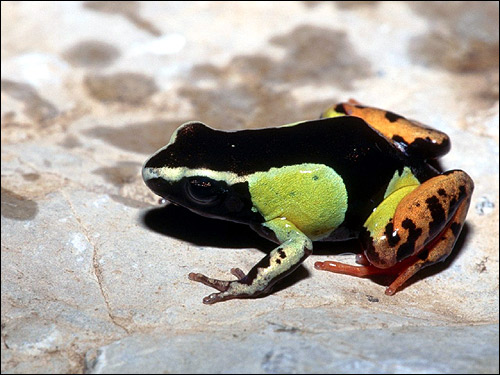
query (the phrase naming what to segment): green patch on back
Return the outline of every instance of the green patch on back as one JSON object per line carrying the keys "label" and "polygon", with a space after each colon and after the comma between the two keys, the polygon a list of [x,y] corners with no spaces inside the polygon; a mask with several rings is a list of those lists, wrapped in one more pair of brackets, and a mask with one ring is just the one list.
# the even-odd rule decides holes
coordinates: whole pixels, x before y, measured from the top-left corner
{"label": "green patch on back", "polygon": [[340,225],[344,220],[347,209],[347,192],[342,178],[331,168],[321,164],[311,164],[308,163],[277,168],[272,168],[266,172],[256,172],[248,177],[249,189],[254,207],[253,209],[261,213],[267,222],[277,218],[285,218],[311,239],[316,240],[325,237]]}

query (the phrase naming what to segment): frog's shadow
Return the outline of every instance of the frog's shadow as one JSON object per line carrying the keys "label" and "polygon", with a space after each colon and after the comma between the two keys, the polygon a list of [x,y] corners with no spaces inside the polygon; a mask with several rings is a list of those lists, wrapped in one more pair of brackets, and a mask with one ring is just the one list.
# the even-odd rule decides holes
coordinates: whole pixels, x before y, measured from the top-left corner
{"label": "frog's shadow", "polygon": [[[278,245],[260,236],[247,225],[227,221],[208,218],[198,215],[184,208],[171,204],[144,212],[141,219],[145,226],[158,233],[200,246],[215,247],[232,249],[245,248],[255,248],[267,254]],[[470,230],[466,222],[452,253],[445,261],[422,270],[404,284],[403,289],[420,280],[441,272],[450,266],[462,248]],[[314,255],[326,256],[334,254],[341,254],[345,253],[352,254],[359,253],[361,249],[357,240],[336,242],[314,242]],[[309,271],[304,266],[299,266],[293,273],[282,280],[273,288],[273,292],[285,289],[302,280],[311,276]],[[378,284],[386,286],[393,280],[395,276],[374,276],[368,278]],[[228,270],[238,265],[228,264]]]}
{"label": "frog's shadow", "polygon": [[263,251],[268,252],[275,246],[269,241],[261,237],[248,226],[228,221],[207,218],[194,213],[182,207],[170,204],[161,207],[152,209],[144,213],[142,219],[143,223],[150,229],[158,233],[200,246],[227,248],[245,248],[252,247]]}
{"label": "frog's shadow", "polygon": [[[228,221],[207,218],[196,214],[184,208],[169,203],[165,206],[149,210],[144,213],[141,219],[145,226],[158,233],[184,241],[199,246],[215,247],[231,249],[246,248],[255,248],[267,254],[278,245],[260,236],[254,231],[249,226]],[[287,288],[297,282],[310,276],[310,272],[304,266],[299,266],[293,273],[276,284],[272,292]],[[229,273],[229,269],[238,266],[234,264],[228,264],[228,280],[233,278]]]}

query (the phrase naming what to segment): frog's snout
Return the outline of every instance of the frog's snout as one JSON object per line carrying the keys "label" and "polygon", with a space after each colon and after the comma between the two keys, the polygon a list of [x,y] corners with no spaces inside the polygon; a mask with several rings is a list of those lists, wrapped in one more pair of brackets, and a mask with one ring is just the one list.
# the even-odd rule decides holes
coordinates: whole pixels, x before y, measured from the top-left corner
{"label": "frog's snout", "polygon": [[148,181],[152,179],[160,177],[157,175],[155,168],[146,167],[146,165],[142,170],[142,177],[145,183],[147,184]]}
{"label": "frog's snout", "polygon": [[144,168],[142,171],[142,176],[145,183],[155,194],[165,197],[164,194],[168,189],[170,187],[170,183],[164,179],[159,177],[154,168]]}

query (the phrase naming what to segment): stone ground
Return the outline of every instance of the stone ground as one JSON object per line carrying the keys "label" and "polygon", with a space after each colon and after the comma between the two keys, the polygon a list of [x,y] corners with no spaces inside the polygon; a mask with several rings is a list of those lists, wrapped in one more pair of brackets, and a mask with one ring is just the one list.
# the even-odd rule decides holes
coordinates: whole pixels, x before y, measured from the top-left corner
{"label": "stone ground", "polygon": [[[230,2],[1,2],[1,129],[2,373],[122,373],[221,372],[292,373],[310,372],[363,373],[498,373],[499,255],[499,129],[499,11],[497,2]],[[450,135],[454,147],[441,163],[443,169],[464,168],[477,184],[464,232],[448,261],[423,271],[393,297],[384,296],[384,286],[374,280],[317,272],[312,263],[330,258],[352,263],[357,245],[348,243],[324,245],[268,297],[249,300],[234,300],[207,307],[200,300],[213,290],[186,278],[191,270],[226,279],[232,266],[248,271],[272,246],[243,226],[202,218],[173,206],[162,207],[142,182],[139,169],[148,156],[166,143],[177,126],[188,120],[200,120],[216,128],[239,129],[276,125],[316,118],[326,106],[352,97],[367,104],[385,108],[439,128]]]}

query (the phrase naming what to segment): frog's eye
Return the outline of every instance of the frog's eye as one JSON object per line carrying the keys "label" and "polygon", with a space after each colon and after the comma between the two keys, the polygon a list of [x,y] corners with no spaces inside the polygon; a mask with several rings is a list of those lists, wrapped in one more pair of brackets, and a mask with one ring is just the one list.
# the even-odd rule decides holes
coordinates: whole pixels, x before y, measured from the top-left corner
{"label": "frog's eye", "polygon": [[188,180],[185,185],[185,189],[187,197],[192,201],[198,204],[205,205],[216,204],[224,191],[224,190],[217,181],[204,177],[193,177]]}

